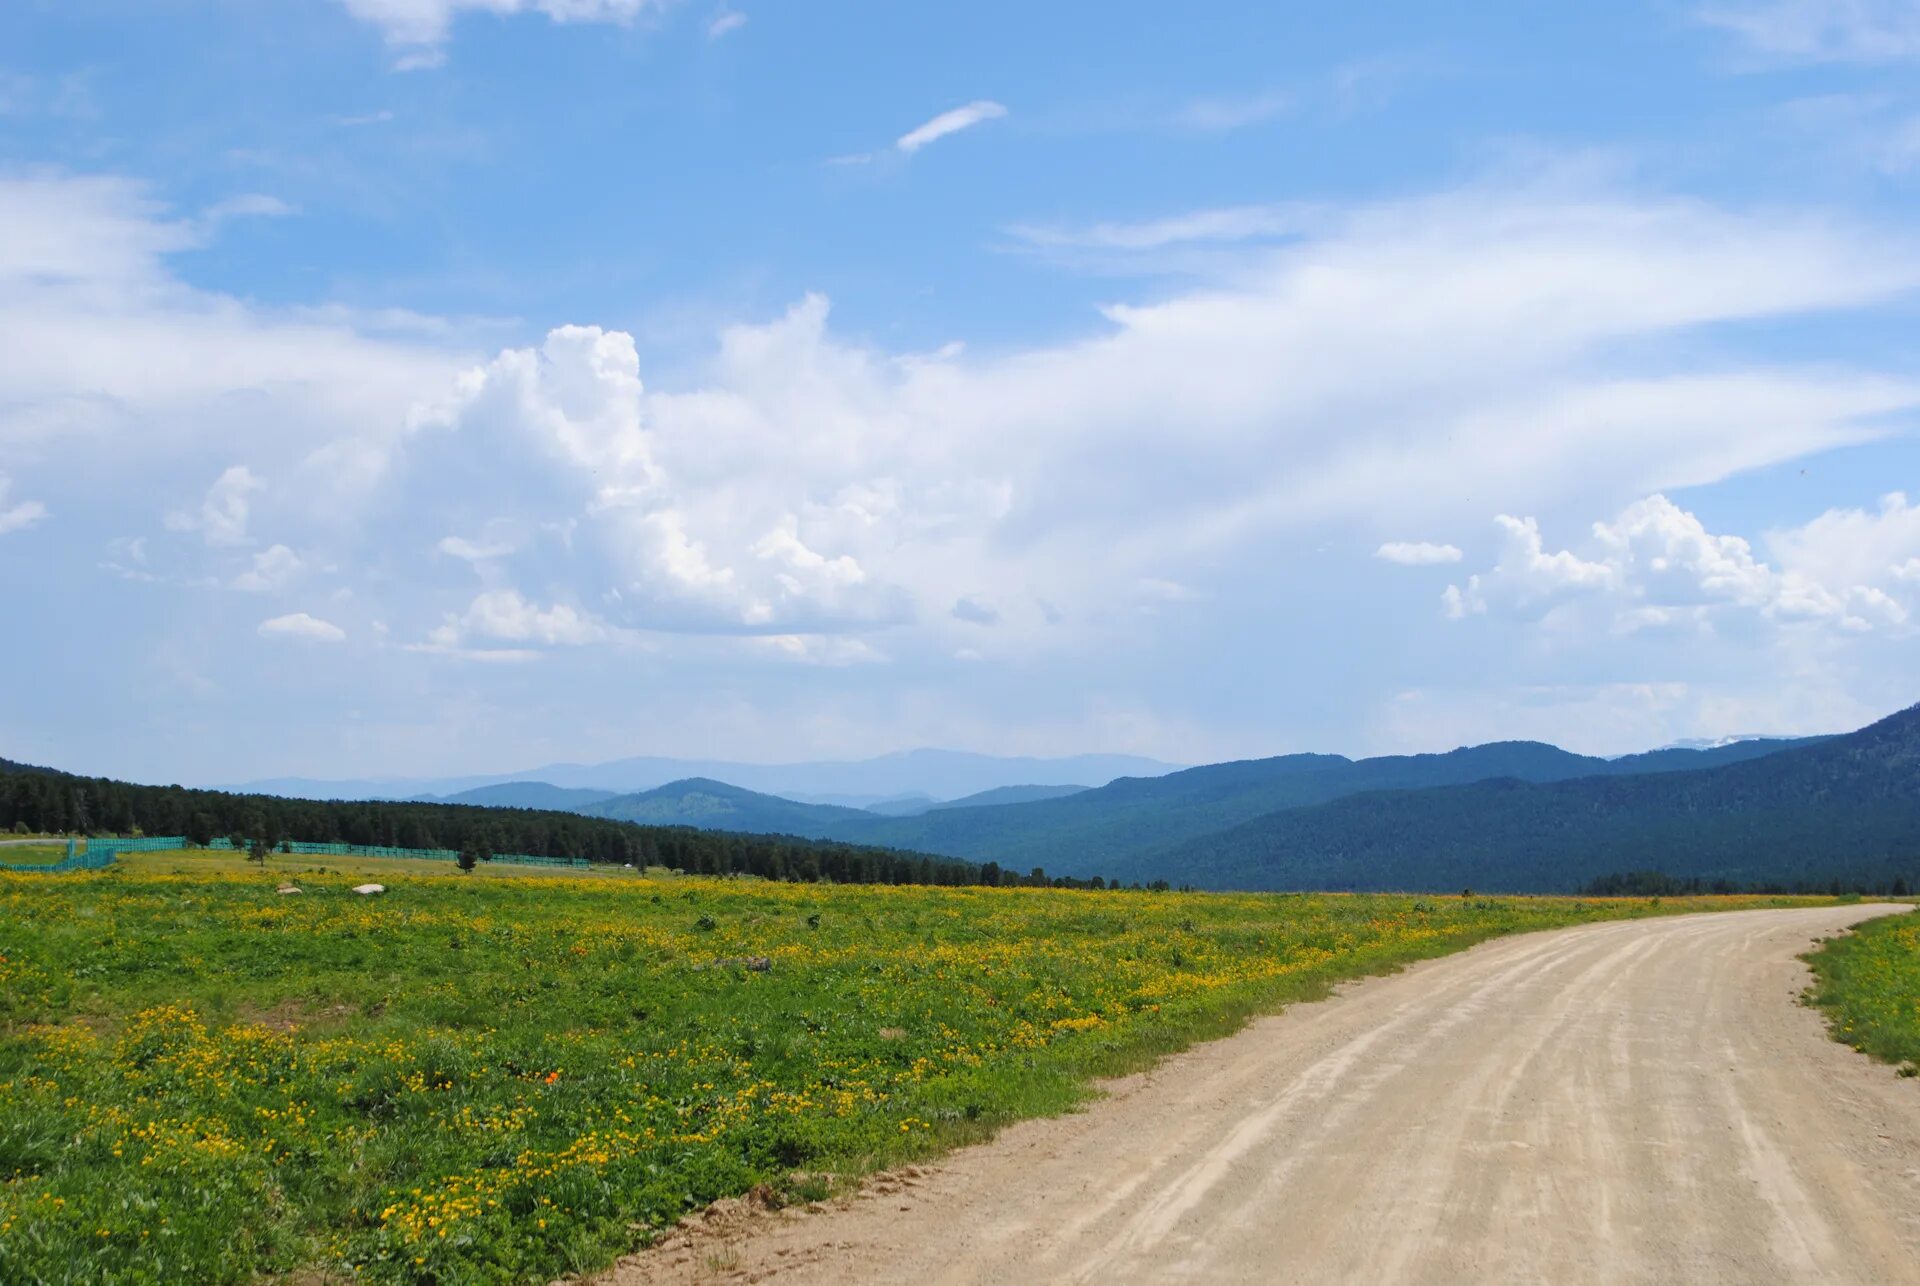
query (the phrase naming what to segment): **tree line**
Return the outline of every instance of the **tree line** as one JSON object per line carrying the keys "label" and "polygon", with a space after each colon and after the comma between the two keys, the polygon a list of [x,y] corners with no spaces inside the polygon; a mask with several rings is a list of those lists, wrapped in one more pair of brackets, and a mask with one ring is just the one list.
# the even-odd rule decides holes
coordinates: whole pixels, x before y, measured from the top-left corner
{"label": "tree line", "polygon": [[1739,881],[1723,878],[1708,879],[1698,876],[1672,876],[1656,869],[1607,874],[1590,881],[1581,891],[1590,896],[1615,897],[1675,897],[1737,894],[1842,896],[1846,895],[1912,897],[1912,888],[1902,875],[1872,879],[1853,877],[1833,877],[1826,879]]}
{"label": "tree line", "polygon": [[473,855],[511,853],[618,865],[661,866],[701,875],[751,875],[769,879],[832,883],[1104,888],[1106,880],[1050,877],[1038,866],[1025,875],[992,862],[977,863],[907,851],[801,838],[634,824],[557,811],[398,801],[319,801],[130,783],[86,777],[0,760],[0,830],[86,835],[179,835],[202,847],[217,837],[244,842],[235,846],[268,851],[288,840],[419,849],[445,849]]}

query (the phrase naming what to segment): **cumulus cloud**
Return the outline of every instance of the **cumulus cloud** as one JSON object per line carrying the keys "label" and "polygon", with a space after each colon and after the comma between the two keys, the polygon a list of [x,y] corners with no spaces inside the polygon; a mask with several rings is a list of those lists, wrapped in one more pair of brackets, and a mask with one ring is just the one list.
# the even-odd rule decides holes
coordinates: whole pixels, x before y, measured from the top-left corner
{"label": "cumulus cloud", "polygon": [[1450,544],[1439,544],[1428,542],[1386,542],[1376,549],[1374,556],[1382,560],[1406,566],[1426,566],[1459,563],[1463,557],[1463,552],[1457,547]]}
{"label": "cumulus cloud", "polygon": [[[116,492],[122,514],[167,515],[195,541],[155,541],[151,564],[121,566],[174,583],[352,589],[399,645],[491,662],[648,638],[679,657],[940,664],[990,638],[993,658],[1076,654],[1155,615],[1230,614],[1236,578],[1334,524],[1450,532],[1491,512],[1546,514],[1679,487],[1877,437],[1920,393],[1906,378],[1838,365],[1806,370],[1740,351],[1677,368],[1652,341],[1700,327],[1868,307],[1914,289],[1920,265],[1906,239],[1828,220],[1605,192],[1553,180],[1296,214],[1283,235],[1243,237],[1269,215],[1113,235],[1115,241],[1214,236],[1228,267],[1206,286],[1107,307],[1061,341],[897,352],[840,333],[824,297],[721,330],[709,354],[657,387],[631,335],[572,325],[487,357],[458,352],[455,331],[373,332],[352,315],[275,312],[185,287],[168,260],[209,235],[127,183],[0,181],[0,451]],[[1456,585],[1461,614],[1550,613],[1574,598],[1615,605],[1619,590],[1582,588],[1574,564],[1615,567],[1597,540],[1561,559],[1519,518],[1501,565]],[[1910,612],[1916,583],[1888,572],[1853,579]],[[1891,609],[1841,585],[1846,615],[1877,629]],[[998,615],[990,634],[955,607],[968,599]],[[1622,608],[1683,612],[1646,596]]]}
{"label": "cumulus cloud", "polygon": [[[832,475],[782,457],[779,429],[754,423],[753,409],[717,392],[678,398],[648,398],[631,336],[588,326],[553,330],[539,349],[509,350],[461,379],[453,397],[419,418],[408,452],[409,476],[421,483],[457,470],[464,483],[447,497],[446,526],[522,531],[527,539],[508,543],[441,537],[437,549],[470,561],[514,555],[523,571],[580,577],[623,626],[675,631],[790,633],[796,629],[853,630],[894,623],[909,609],[904,591],[871,577],[857,555],[834,545],[841,535],[895,520],[862,506],[894,503],[854,489],[837,506],[812,488]],[[740,361],[781,361],[780,341],[766,330],[728,338]],[[803,418],[790,421],[788,449],[798,449],[823,427]],[[842,460],[855,471],[834,485],[867,481],[858,462]]]}
{"label": "cumulus cloud", "polygon": [[929,144],[987,121],[1004,117],[1008,114],[1005,106],[990,100],[976,100],[962,106],[943,112],[904,134],[896,142],[897,151],[911,155]]}
{"label": "cumulus cloud", "polygon": [[235,546],[249,543],[248,527],[253,495],[263,489],[264,483],[245,465],[233,465],[224,470],[208,489],[198,511],[177,511],[167,516],[166,525],[171,531],[198,531],[209,546]]}
{"label": "cumulus cloud", "polygon": [[1804,525],[1768,532],[1763,541],[1771,554],[1784,567],[1811,580],[1830,585],[1883,584],[1890,575],[1898,582],[1912,581],[1920,571],[1920,509],[1901,491],[1884,495],[1875,509],[1849,508],[1829,510]]}
{"label": "cumulus cloud", "polygon": [[1569,552],[1546,553],[1536,519],[1499,515],[1495,521],[1501,532],[1500,552],[1492,571],[1471,576],[1464,586],[1449,585],[1442,598],[1448,615],[1455,619],[1488,613],[1490,609],[1514,616],[1537,616],[1567,596],[1609,588],[1614,582],[1614,569],[1605,564],[1585,561]]}
{"label": "cumulus cloud", "polygon": [[277,544],[254,555],[248,568],[233,580],[233,588],[247,592],[263,593],[276,591],[285,587],[302,568],[302,561],[293,550],[282,544]]}
{"label": "cumulus cloud", "polygon": [[[1190,571],[1299,529],[1335,521],[1450,523],[1468,516],[1464,496],[1508,511],[1630,489],[1693,485],[1884,432],[1877,417],[1920,401],[1920,390],[1898,378],[1830,369],[1809,372],[1743,361],[1685,372],[1641,370],[1635,340],[1702,325],[1872,303],[1920,283],[1920,266],[1904,243],[1814,220],[1739,214],[1693,203],[1576,197],[1553,186],[1315,213],[1284,246],[1250,249],[1229,281],[1148,304],[1114,306],[1079,340],[975,356],[962,346],[898,355],[836,335],[826,300],[809,296],[775,319],[725,328],[707,366],[665,391],[647,386],[632,336],[574,325],[469,369],[375,469],[401,507],[367,523],[480,578],[482,590],[561,585],[614,630],[855,638],[897,628],[949,656],[970,625],[952,607],[981,585],[1020,584],[1027,594],[995,604],[1006,649],[1071,647],[1118,612],[1163,603],[1138,587],[1189,581]],[[1547,552],[1536,524],[1511,518],[1500,568],[1455,587],[1461,615],[1548,609],[1611,575],[1604,560]],[[1445,560],[1449,547],[1395,541],[1378,554],[1386,560]]]}
{"label": "cumulus cloud", "polygon": [[1712,622],[1734,612],[1776,624],[1818,623],[1857,633],[1906,625],[1912,613],[1900,598],[1900,555],[1920,547],[1920,527],[1900,496],[1889,497],[1876,517],[1855,510],[1831,512],[1799,529],[1773,534],[1771,544],[1783,555],[1778,566],[1761,560],[1742,536],[1710,533],[1697,517],[1659,494],[1628,505],[1615,519],[1594,524],[1587,558],[1568,550],[1546,553],[1536,521],[1501,515],[1502,547],[1494,568],[1448,588],[1442,600],[1450,618],[1490,614],[1531,620],[1583,596],[1601,601],[1616,630]]}
{"label": "cumulus cloud", "polygon": [[630,23],[649,9],[664,7],[668,0],[341,0],[352,15],[378,28],[397,53],[396,70],[415,70],[439,65],[444,60],[440,47],[448,40],[455,19],[465,13],[475,13],[502,16],[526,13],[540,13],[556,23],[591,22]]}
{"label": "cumulus cloud", "polygon": [[477,595],[462,615],[449,618],[428,637],[428,644],[435,649],[458,650],[473,642],[492,643],[536,644],[546,647],[573,646],[601,641],[610,636],[606,627],[568,604],[554,604],[542,607],[513,590],[497,590]]}
{"label": "cumulus cloud", "polygon": [[48,512],[45,505],[38,501],[29,500],[8,504],[13,483],[6,474],[0,472],[0,535],[22,530],[33,525],[46,517]]}
{"label": "cumulus cloud", "polygon": [[344,629],[302,611],[265,620],[258,627],[257,632],[261,638],[322,643],[336,643],[344,641],[347,636]]}

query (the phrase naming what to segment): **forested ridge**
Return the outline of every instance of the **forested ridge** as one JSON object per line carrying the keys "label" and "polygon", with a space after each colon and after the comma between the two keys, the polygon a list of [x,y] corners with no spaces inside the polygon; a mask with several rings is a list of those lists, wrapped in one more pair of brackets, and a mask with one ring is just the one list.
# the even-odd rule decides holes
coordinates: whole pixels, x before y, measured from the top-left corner
{"label": "forested ridge", "polygon": [[1825,889],[1835,885],[1879,892],[1920,883],[1920,705],[1858,731],[1741,762],[1689,772],[1592,777],[1544,783],[1504,779],[1433,789],[1359,794],[1311,807],[1273,813],[1224,832],[1113,864],[1122,878],[1177,872],[1179,880],[1203,887],[1250,889],[1447,889],[1467,885],[1487,891],[1574,892],[1621,872],[1658,873],[1684,885]]}
{"label": "forested ridge", "polygon": [[780,835],[759,835],[676,826],[644,826],[561,811],[418,802],[304,800],[132,783],[80,776],[0,759],[0,830],[107,835],[183,835],[196,842],[237,835],[278,844],[282,839],[422,849],[480,849],[613,864],[658,865],[698,874],[749,874],[773,879],[826,880],[838,883],[1078,885],[1084,881],[1052,879],[1037,870],[1022,875],[991,862],[976,863],[899,850]]}

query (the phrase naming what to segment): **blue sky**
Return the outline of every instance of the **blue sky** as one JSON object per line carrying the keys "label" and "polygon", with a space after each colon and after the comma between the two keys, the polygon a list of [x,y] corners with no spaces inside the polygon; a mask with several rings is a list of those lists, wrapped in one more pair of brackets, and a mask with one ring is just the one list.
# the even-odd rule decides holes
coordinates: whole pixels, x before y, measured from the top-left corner
{"label": "blue sky", "polygon": [[8,593],[0,756],[156,781],[471,772],[644,753],[769,760],[862,755],[923,744],[1031,755],[1124,750],[1188,762],[1307,748],[1370,754],[1524,736],[1610,753],[1685,737],[1843,729],[1914,701],[1919,615],[1920,1],[1420,5],[724,4],[650,0],[26,0],[0,9],[0,574]]}

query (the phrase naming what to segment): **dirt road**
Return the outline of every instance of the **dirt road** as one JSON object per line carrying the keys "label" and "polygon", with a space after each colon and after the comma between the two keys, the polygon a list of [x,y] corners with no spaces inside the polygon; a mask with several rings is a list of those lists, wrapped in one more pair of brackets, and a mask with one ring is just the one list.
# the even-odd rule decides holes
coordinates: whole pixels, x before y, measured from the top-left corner
{"label": "dirt road", "polygon": [[827,1212],[727,1219],[623,1263],[609,1281],[952,1282],[1920,1282],[1920,1085],[1826,1038],[1819,1016],[1794,1002],[1807,977],[1796,957],[1815,939],[1893,907],[1856,907],[1715,914],[1592,926],[1502,940],[1298,1007],[1121,1082],[1083,1114],[1017,1126],[918,1175],[885,1179]]}

